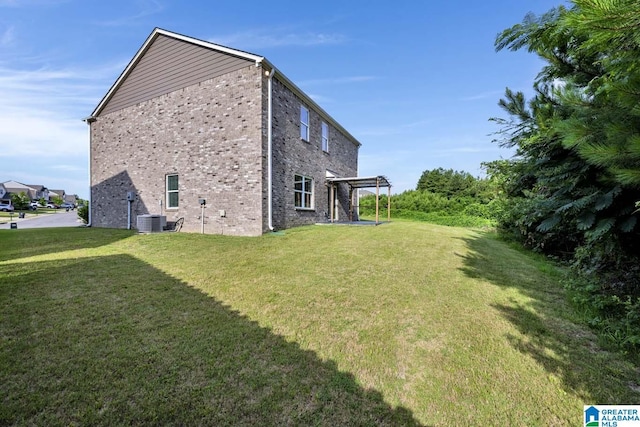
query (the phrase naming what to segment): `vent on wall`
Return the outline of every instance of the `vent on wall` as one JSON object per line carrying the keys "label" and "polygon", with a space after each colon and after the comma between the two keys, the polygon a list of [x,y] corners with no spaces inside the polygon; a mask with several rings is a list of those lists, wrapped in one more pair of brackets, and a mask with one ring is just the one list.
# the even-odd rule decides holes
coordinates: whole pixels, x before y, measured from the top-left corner
{"label": "vent on wall", "polygon": [[146,233],[160,232],[163,231],[163,228],[166,223],[166,216],[146,214],[144,215],[137,215],[137,228],[139,232]]}

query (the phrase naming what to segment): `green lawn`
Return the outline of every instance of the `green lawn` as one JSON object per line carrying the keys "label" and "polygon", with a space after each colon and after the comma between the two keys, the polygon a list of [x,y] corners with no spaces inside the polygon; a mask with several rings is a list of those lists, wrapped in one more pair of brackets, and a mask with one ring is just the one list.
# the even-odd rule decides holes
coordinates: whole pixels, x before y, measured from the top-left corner
{"label": "green lawn", "polygon": [[257,238],[244,238],[178,233],[138,235],[122,230],[86,229],[0,230],[0,425],[363,425],[475,425],[582,425],[583,404],[640,404],[639,369],[597,345],[591,332],[574,324],[561,289],[562,272],[546,263],[509,248],[490,233],[423,223],[401,221],[376,227],[308,226]]}

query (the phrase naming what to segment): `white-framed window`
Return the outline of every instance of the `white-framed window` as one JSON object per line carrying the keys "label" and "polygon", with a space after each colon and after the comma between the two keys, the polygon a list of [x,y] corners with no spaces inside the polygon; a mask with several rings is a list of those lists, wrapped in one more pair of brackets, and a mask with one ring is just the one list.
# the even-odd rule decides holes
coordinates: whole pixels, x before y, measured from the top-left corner
{"label": "white-framed window", "polygon": [[301,209],[313,209],[313,205],[314,199],[313,195],[314,191],[313,179],[305,176],[299,175],[294,175],[294,203],[296,208]]}
{"label": "white-framed window", "polygon": [[329,127],[327,123],[323,122],[322,121],[321,130],[321,137],[322,149],[323,151],[328,153],[329,151]]}
{"label": "white-framed window", "polygon": [[300,108],[300,135],[301,139],[305,141],[309,141],[309,111],[306,107],[302,106]]}
{"label": "white-framed window", "polygon": [[170,174],[166,176],[166,209],[179,208],[179,193],[178,174]]}

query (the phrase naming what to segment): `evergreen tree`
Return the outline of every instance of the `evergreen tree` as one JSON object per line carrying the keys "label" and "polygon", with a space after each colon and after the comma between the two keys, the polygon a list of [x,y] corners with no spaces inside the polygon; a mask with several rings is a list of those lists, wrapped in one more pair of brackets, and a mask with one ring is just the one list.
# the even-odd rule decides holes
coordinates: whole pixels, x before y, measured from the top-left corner
{"label": "evergreen tree", "polygon": [[501,126],[499,144],[516,148],[517,155],[509,164],[488,170],[489,174],[506,172],[510,175],[502,178],[508,203],[507,214],[501,218],[501,226],[528,244],[544,252],[572,259],[579,278],[577,288],[592,306],[602,309],[597,318],[619,314],[618,330],[630,346],[640,345],[640,259],[640,228],[636,203],[640,198],[640,3],[635,0],[575,0],[573,8],[558,7],[539,17],[528,15],[523,22],[503,31],[496,39],[496,49],[520,50],[524,48],[539,55],[546,63],[534,83],[535,95],[528,103],[522,94],[508,89],[499,104],[509,115],[509,119],[493,119]]}

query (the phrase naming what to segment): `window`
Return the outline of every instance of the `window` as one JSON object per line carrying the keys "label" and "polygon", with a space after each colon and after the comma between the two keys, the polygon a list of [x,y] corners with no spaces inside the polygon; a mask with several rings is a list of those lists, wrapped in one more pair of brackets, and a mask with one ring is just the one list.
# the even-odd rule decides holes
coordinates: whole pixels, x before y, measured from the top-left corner
{"label": "window", "polygon": [[309,141],[309,110],[302,105],[300,108],[300,133],[301,139],[305,141]]}
{"label": "window", "polygon": [[166,208],[178,208],[179,204],[178,177],[177,173],[172,175],[166,175]]}
{"label": "window", "polygon": [[294,175],[294,191],[295,207],[301,209],[313,209],[313,179],[299,175]]}
{"label": "window", "polygon": [[328,153],[329,151],[329,129],[328,125],[324,122],[322,122],[321,131],[322,129],[322,149],[323,151]]}

